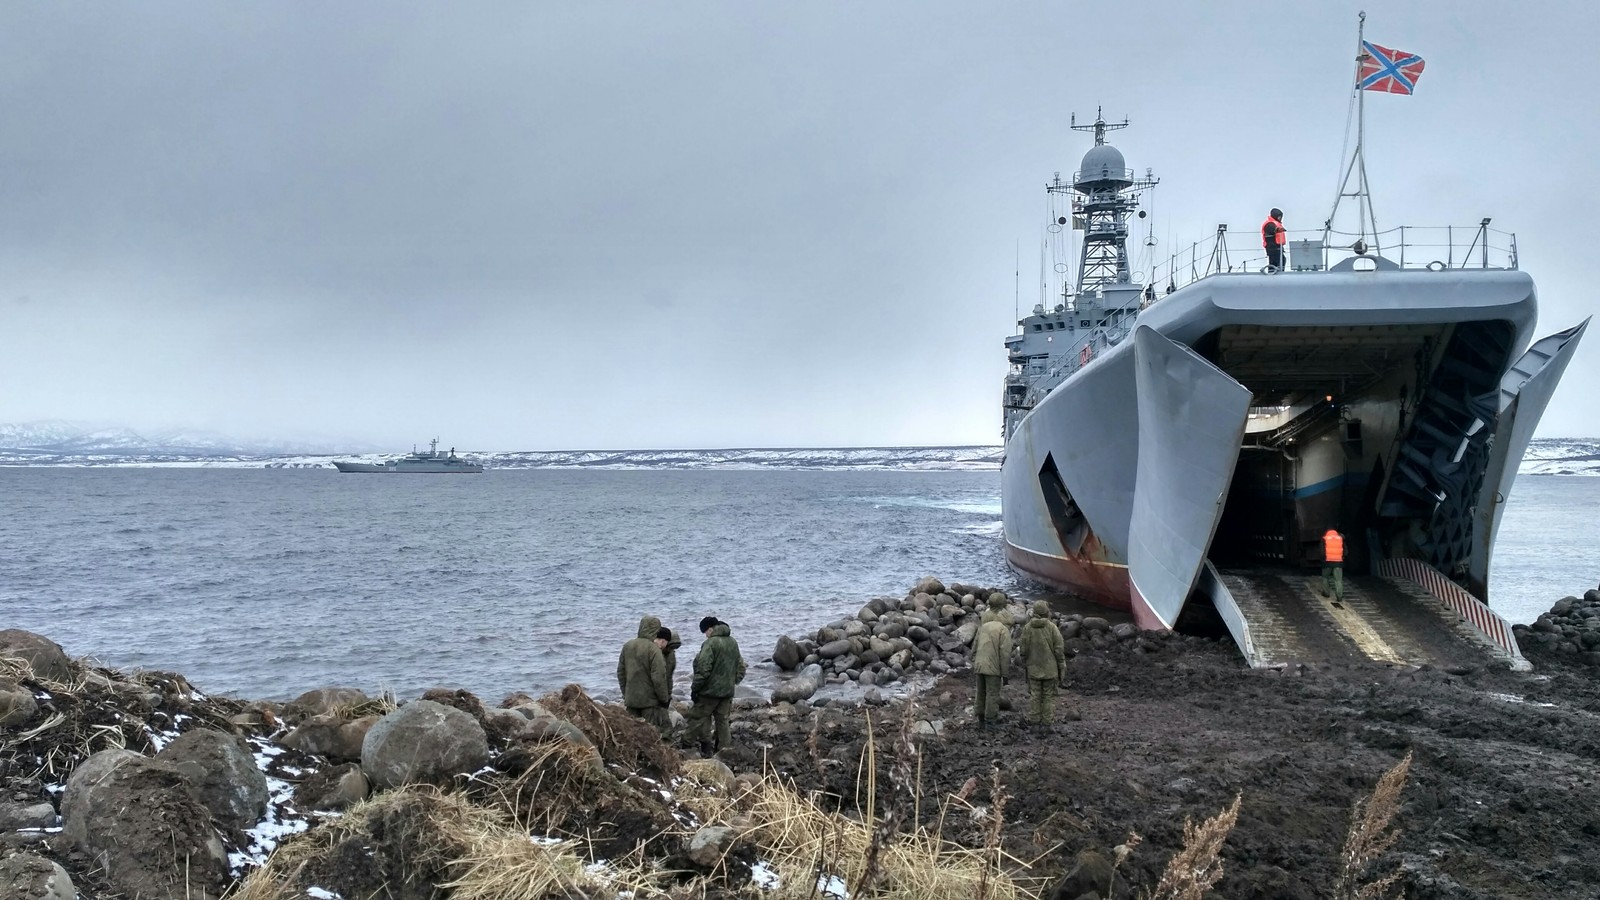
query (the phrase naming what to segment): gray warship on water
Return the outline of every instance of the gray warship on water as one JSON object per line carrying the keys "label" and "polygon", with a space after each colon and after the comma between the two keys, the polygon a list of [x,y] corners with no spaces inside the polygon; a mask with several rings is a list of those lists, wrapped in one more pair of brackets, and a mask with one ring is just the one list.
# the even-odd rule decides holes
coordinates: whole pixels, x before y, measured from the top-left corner
{"label": "gray warship on water", "polygon": [[447,452],[440,452],[437,448],[439,441],[437,437],[430,441],[430,451],[420,452],[414,449],[409,455],[376,463],[335,461],[334,466],[342,473],[407,473],[430,474],[463,473],[481,473],[485,470],[482,464],[456,456],[454,447]]}
{"label": "gray warship on water", "polygon": [[[1524,449],[1588,323],[1535,340],[1536,304],[1534,280],[1517,265],[1515,237],[1489,228],[1489,218],[1467,228],[1375,230],[1360,164],[1360,198],[1362,233],[1342,236],[1332,224],[1291,242],[1283,272],[1268,270],[1258,233],[1236,241],[1220,225],[1215,237],[1150,268],[1150,284],[1141,284],[1129,268],[1129,223],[1156,178],[1135,176],[1105,133],[1121,126],[1096,118],[1093,145],[1069,183],[1057,178],[1046,189],[1069,207],[1051,221],[1079,232],[1076,278],[1022,319],[1005,344],[1011,368],[1004,385],[1003,526],[1007,561],[1026,577],[1107,605],[1129,609],[1140,627],[1159,629],[1220,618],[1252,666],[1345,656],[1411,663],[1448,662],[1471,649],[1526,667],[1506,622],[1486,605],[1494,539]],[[1342,602],[1320,590],[1321,536],[1331,527],[1346,534],[1348,590]]]}

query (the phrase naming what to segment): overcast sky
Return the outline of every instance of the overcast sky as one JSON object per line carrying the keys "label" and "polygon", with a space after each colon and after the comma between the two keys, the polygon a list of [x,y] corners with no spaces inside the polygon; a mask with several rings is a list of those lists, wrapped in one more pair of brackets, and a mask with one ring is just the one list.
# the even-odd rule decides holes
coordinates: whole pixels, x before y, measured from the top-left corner
{"label": "overcast sky", "polygon": [[[1248,231],[1276,204],[1294,229],[1321,222],[1336,190],[1359,3],[978,4],[912,3],[40,3],[0,0],[0,422],[61,419],[406,448],[435,435],[460,448],[527,449],[996,443],[1019,242],[1023,307],[1036,300],[1046,180],[1075,170],[1091,139],[1067,128],[1070,113],[1133,121],[1113,138],[1133,168],[1158,174],[1151,219],[1162,248],[1202,238],[1220,221]],[[1368,96],[1368,163],[1380,226],[1493,223],[1517,234],[1522,264],[1539,283],[1541,334],[1574,324],[1593,310],[1600,131],[1600,8],[1592,3],[1451,2],[1372,4],[1367,38],[1427,59],[1415,97]],[[1600,336],[1589,337],[1544,419],[1543,436],[1600,434]]]}

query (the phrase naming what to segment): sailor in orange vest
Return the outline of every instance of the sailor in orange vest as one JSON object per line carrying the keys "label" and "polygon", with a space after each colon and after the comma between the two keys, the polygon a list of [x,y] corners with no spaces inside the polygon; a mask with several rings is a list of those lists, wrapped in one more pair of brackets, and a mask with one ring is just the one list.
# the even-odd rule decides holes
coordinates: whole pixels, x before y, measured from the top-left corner
{"label": "sailor in orange vest", "polygon": [[1330,596],[1337,600],[1342,600],[1342,573],[1344,558],[1344,536],[1331,527],[1323,536],[1324,560],[1322,570],[1325,588]]}
{"label": "sailor in orange vest", "polygon": [[1281,271],[1283,267],[1283,252],[1286,241],[1286,233],[1282,221],[1283,212],[1277,208],[1272,208],[1267,219],[1262,224],[1262,236],[1264,248],[1266,250],[1270,271]]}

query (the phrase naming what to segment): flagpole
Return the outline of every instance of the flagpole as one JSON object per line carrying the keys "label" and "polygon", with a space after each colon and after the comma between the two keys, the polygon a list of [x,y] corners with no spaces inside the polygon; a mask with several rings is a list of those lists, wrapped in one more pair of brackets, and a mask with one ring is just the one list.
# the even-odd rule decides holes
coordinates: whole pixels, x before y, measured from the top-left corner
{"label": "flagpole", "polygon": [[[1370,223],[1373,231],[1373,251],[1381,255],[1381,247],[1370,195],[1370,188],[1365,169],[1364,150],[1364,98],[1367,91],[1360,89],[1359,81],[1357,85],[1358,115],[1358,129],[1357,154],[1360,170],[1360,193],[1362,221],[1358,225],[1361,239],[1365,237],[1366,226]],[[1359,12],[1358,35],[1358,75],[1361,58],[1365,55],[1364,29],[1365,15],[1364,10]]]}
{"label": "flagpole", "polygon": [[[1350,159],[1343,176],[1330,214],[1325,223],[1323,244],[1326,249],[1330,246],[1333,223],[1339,207],[1344,197],[1355,197],[1358,204],[1358,240],[1364,242],[1368,223],[1372,225],[1374,250],[1379,250],[1375,217],[1371,207],[1369,186],[1366,175],[1364,160],[1364,91],[1361,85],[1361,67],[1366,55],[1364,37],[1365,11],[1360,11],[1358,22],[1358,38],[1354,77],[1351,82],[1357,105],[1357,139]],[[1356,177],[1357,188],[1353,193],[1348,190],[1352,174]]]}

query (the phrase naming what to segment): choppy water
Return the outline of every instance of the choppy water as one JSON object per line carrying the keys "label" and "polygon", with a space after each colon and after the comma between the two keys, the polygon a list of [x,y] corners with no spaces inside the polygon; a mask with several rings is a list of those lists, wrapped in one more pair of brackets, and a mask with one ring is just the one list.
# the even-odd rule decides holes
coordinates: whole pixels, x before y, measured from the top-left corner
{"label": "choppy water", "polygon": [[[493,700],[511,689],[539,693],[574,680],[602,693],[613,693],[616,652],[643,614],[656,614],[686,635],[680,678],[699,642],[693,626],[705,614],[728,620],[751,662],[765,657],[779,633],[798,633],[855,610],[870,596],[902,593],[923,574],[1017,589],[999,546],[999,477],[997,472],[768,471],[492,471],[475,477],[366,478],[315,470],[93,469],[0,469],[0,625],[37,631],[108,664],[178,670],[208,691],[281,698],[325,683],[394,690],[404,698],[434,685],[463,686]],[[1521,478],[1502,531],[1493,590],[1497,607],[1515,621],[1528,621],[1565,593],[1580,592],[1600,577],[1600,478]],[[756,685],[771,677],[757,666]]]}

